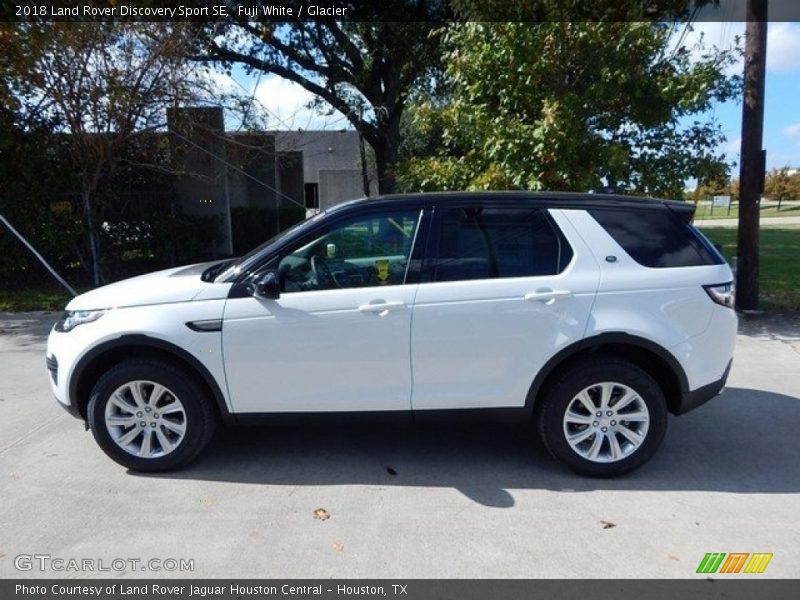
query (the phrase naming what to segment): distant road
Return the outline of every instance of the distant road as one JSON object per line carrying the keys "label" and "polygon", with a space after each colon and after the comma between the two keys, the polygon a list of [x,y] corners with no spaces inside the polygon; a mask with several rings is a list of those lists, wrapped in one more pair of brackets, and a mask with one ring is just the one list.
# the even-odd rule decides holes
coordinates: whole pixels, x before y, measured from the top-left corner
{"label": "distant road", "polygon": [[[738,219],[734,218],[726,218],[722,219],[695,219],[694,226],[701,228],[736,228],[738,225]],[[761,217],[760,222],[760,226],[796,226],[800,225],[800,216],[791,216],[789,217]]]}

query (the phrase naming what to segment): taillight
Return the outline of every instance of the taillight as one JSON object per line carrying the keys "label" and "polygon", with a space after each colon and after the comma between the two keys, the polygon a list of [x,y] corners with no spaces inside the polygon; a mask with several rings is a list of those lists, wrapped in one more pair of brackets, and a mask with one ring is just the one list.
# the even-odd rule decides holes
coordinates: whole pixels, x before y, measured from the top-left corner
{"label": "taillight", "polygon": [[729,283],[710,285],[704,285],[703,287],[713,301],[718,304],[730,308],[734,308],[735,302],[735,288],[733,282],[727,282]]}

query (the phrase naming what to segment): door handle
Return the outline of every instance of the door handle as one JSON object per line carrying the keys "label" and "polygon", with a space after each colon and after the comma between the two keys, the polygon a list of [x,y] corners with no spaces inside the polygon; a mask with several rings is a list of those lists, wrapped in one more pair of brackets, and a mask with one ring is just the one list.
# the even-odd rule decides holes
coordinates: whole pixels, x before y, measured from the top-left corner
{"label": "door handle", "polygon": [[572,296],[572,292],[565,290],[541,290],[531,293],[525,294],[524,299],[527,301],[540,301],[546,304],[551,304],[557,300],[567,298]]}
{"label": "door handle", "polygon": [[406,307],[406,303],[399,301],[393,302],[385,302],[364,304],[358,307],[358,310],[363,313],[375,313],[382,317],[392,311],[400,310]]}

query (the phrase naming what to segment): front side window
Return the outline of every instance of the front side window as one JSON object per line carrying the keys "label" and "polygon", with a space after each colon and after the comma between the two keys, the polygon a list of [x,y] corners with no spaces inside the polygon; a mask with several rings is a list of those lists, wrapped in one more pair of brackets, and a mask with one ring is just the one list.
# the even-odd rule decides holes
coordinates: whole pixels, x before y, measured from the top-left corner
{"label": "front side window", "polygon": [[333,226],[329,231],[273,260],[267,267],[277,270],[283,292],[293,292],[391,285],[398,285],[405,282],[421,211],[407,210],[403,211],[390,211],[352,218]]}
{"label": "front side window", "polygon": [[572,257],[572,250],[541,209],[472,207],[442,210],[439,240],[438,255],[432,266],[434,281],[446,281],[555,275],[564,269]]}

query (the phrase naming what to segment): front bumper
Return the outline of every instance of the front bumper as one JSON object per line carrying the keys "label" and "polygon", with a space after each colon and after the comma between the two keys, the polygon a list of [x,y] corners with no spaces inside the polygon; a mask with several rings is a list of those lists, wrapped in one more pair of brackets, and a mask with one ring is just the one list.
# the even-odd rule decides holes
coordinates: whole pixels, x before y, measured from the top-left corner
{"label": "front bumper", "polygon": [[74,335],[75,332],[63,333],[52,330],[48,338],[46,357],[46,365],[52,392],[58,404],[74,417],[82,419],[77,403],[70,398],[68,384],[71,373],[78,358],[79,350],[83,341],[79,335]]}

